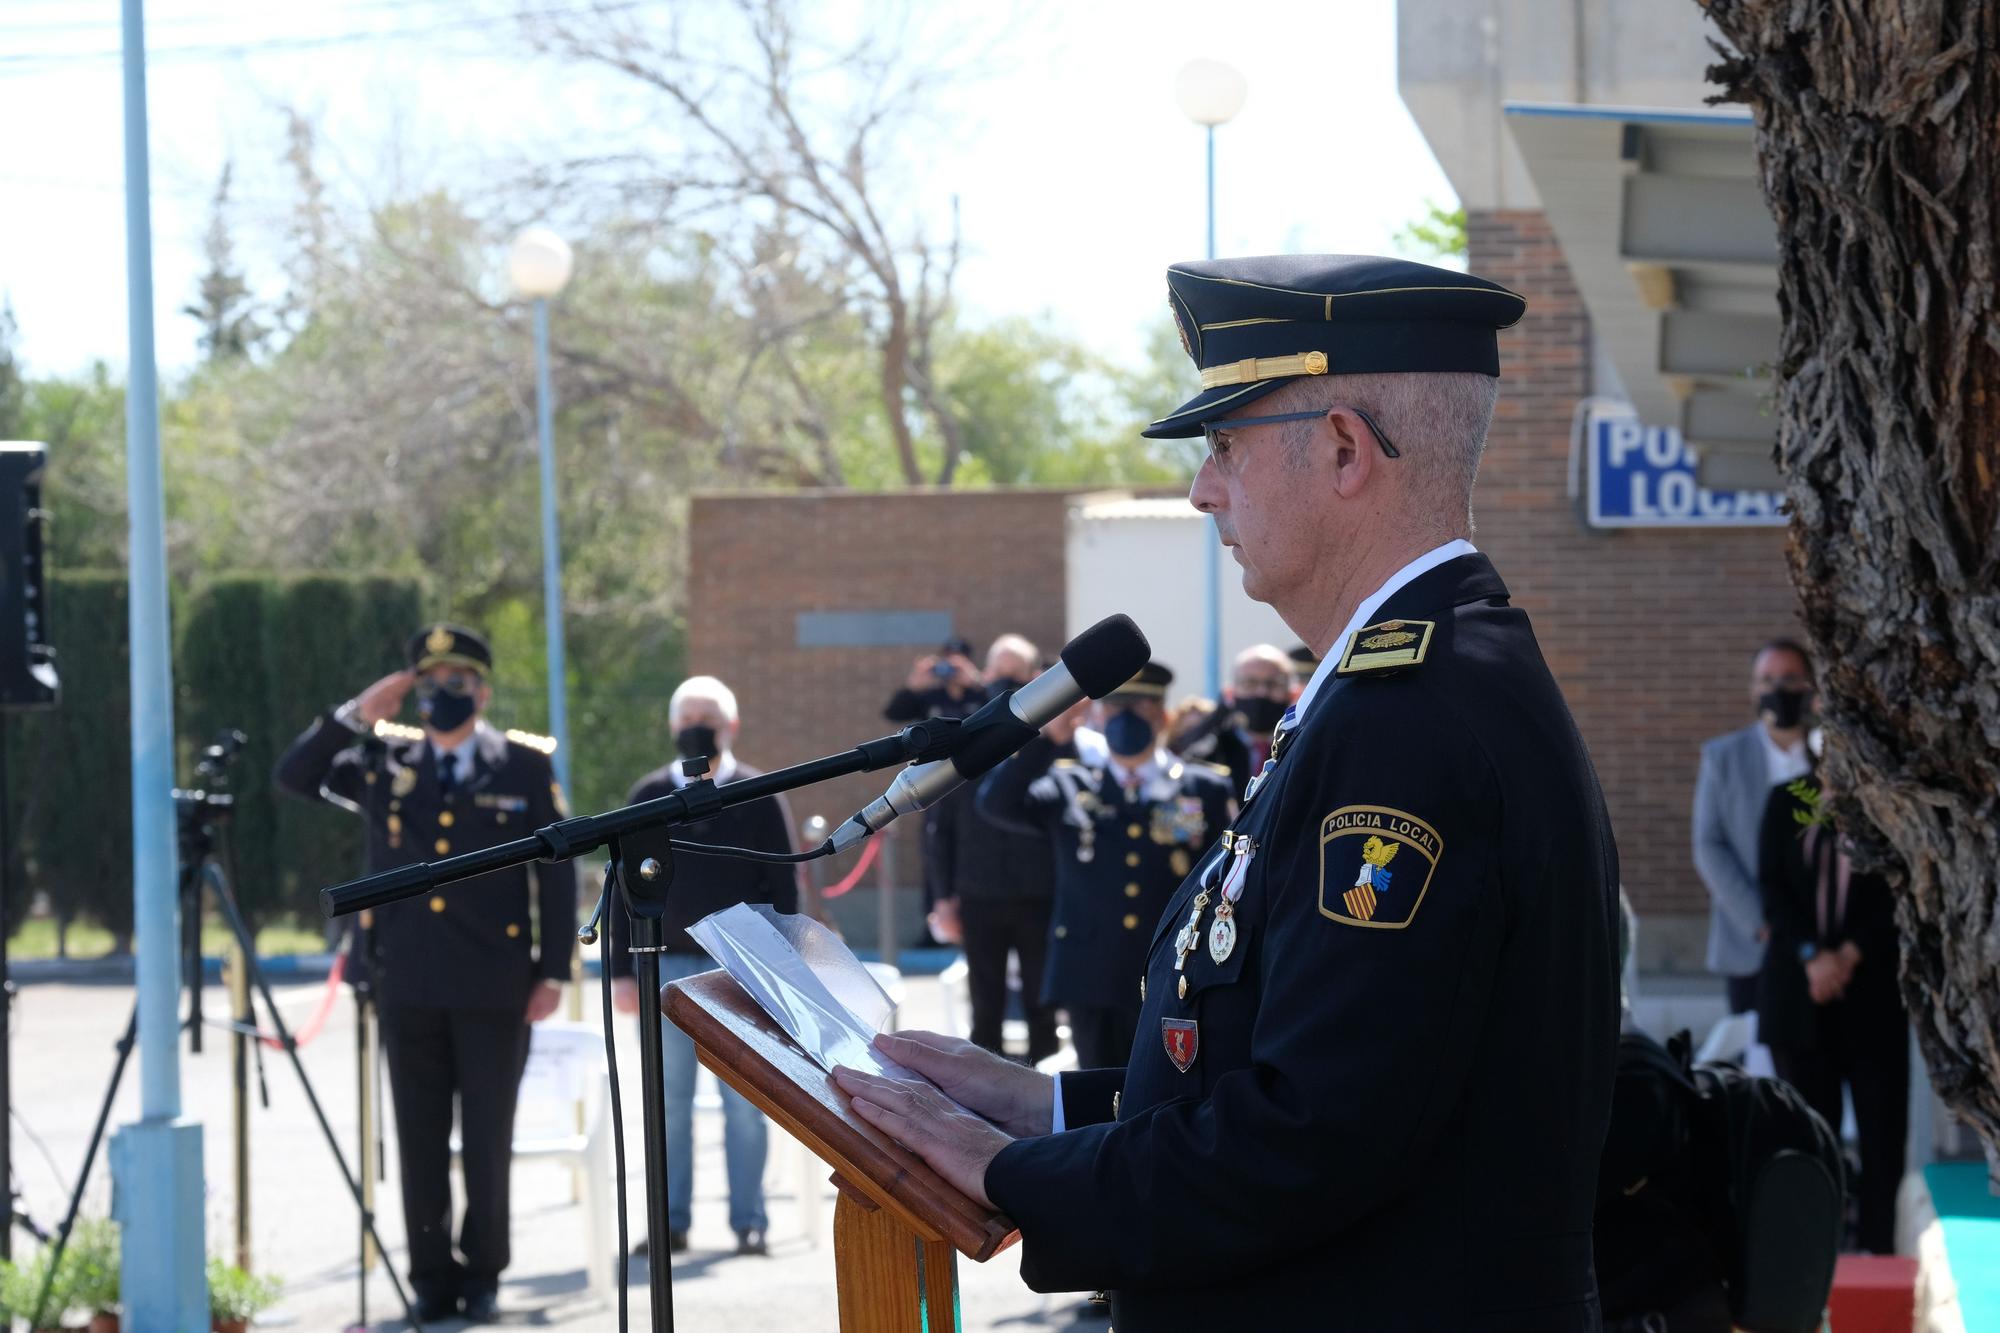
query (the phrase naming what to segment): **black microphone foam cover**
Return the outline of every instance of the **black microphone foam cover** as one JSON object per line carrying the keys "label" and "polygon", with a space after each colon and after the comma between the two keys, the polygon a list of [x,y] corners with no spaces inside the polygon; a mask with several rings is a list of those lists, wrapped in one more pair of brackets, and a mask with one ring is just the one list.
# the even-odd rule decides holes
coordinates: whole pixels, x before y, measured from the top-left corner
{"label": "black microphone foam cover", "polygon": [[1101,698],[1130,681],[1146,665],[1151,655],[1150,643],[1128,615],[1116,614],[1102,620],[1070,641],[1061,651],[1060,659],[1077,685],[1092,699]]}

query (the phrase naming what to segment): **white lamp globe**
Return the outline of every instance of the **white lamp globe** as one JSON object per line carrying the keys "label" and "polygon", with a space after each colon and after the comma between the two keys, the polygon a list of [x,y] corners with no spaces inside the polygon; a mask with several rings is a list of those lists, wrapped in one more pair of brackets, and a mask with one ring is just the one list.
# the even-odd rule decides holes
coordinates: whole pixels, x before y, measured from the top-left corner
{"label": "white lamp globe", "polygon": [[514,241],[509,254],[509,275],[514,291],[521,296],[533,299],[547,299],[559,293],[569,278],[572,270],[572,250],[562,237],[544,226],[524,230]]}
{"label": "white lamp globe", "polygon": [[1189,62],[1181,68],[1175,79],[1175,98],[1180,109],[1194,122],[1207,126],[1215,126],[1229,121],[1241,110],[1247,97],[1247,82],[1244,76],[1232,66],[1211,58],[1201,58]]}

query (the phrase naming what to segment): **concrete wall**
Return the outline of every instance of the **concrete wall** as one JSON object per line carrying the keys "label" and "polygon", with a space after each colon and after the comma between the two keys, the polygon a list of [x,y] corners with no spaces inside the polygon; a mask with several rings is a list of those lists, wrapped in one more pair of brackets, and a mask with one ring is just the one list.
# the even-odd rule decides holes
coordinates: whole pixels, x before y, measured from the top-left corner
{"label": "concrete wall", "polygon": [[1536,208],[1540,203],[1501,120],[1499,106],[1510,100],[1674,108],[1699,107],[1711,92],[1702,75],[1715,58],[1706,41],[1714,32],[1694,0],[1398,0],[1398,89],[1463,204],[1473,210]]}

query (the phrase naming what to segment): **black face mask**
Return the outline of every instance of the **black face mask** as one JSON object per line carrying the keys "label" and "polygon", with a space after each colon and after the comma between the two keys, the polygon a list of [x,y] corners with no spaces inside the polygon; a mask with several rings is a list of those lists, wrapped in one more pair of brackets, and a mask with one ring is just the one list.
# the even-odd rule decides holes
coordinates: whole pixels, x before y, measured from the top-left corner
{"label": "black face mask", "polygon": [[476,698],[471,693],[459,694],[438,690],[420,694],[417,712],[426,725],[441,733],[449,733],[458,729],[474,716],[478,707]]}
{"label": "black face mask", "polygon": [[1759,713],[1775,727],[1781,730],[1790,730],[1798,728],[1806,717],[1810,695],[1808,691],[1778,689],[1766,692],[1758,698]]}
{"label": "black face mask", "polygon": [[674,741],[677,752],[684,759],[714,757],[719,753],[717,732],[713,727],[702,725],[691,725],[680,729],[675,734]]}
{"label": "black face mask", "polygon": [[1255,734],[1268,734],[1275,730],[1287,706],[1285,702],[1265,697],[1253,697],[1238,698],[1235,706],[1246,728]]}

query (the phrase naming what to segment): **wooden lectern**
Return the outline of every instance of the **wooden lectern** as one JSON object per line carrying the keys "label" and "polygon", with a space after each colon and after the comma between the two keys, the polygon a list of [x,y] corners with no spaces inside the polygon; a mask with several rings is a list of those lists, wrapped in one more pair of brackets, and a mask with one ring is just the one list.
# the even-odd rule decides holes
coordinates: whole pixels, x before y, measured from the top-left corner
{"label": "wooden lectern", "polygon": [[968,1199],[918,1158],[860,1119],[831,1079],[725,971],[713,971],[665,985],[661,999],[664,1015],[691,1036],[701,1062],[832,1167],[838,1194],[834,1230],[841,1333],[955,1333],[960,1327],[954,1250],[982,1263],[1018,1237],[1011,1220]]}

